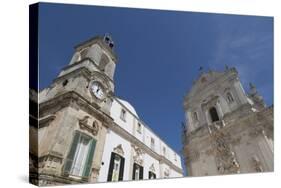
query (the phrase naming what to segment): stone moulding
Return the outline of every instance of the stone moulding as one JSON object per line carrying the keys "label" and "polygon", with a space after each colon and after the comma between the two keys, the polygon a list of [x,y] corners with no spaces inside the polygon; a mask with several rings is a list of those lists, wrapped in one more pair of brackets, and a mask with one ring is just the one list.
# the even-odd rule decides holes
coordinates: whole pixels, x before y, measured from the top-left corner
{"label": "stone moulding", "polygon": [[82,119],[78,120],[79,124],[79,126],[83,131],[83,129],[86,130],[95,136],[98,134],[99,128],[98,122],[95,120],[93,121],[92,126],[88,124],[88,122],[89,116],[86,116]]}
{"label": "stone moulding", "polygon": [[116,123],[112,121],[108,128],[114,131],[118,134],[122,135],[124,138],[124,139],[128,140],[133,144],[131,145],[135,145],[140,148],[145,152],[149,154],[161,162],[163,162],[169,165],[173,169],[179,173],[183,173],[182,169],[181,169],[174,164],[170,161],[165,158],[166,157],[161,156],[154,151],[146,145],[137,139],[137,138],[130,134],[125,130],[117,124]]}
{"label": "stone moulding", "polygon": [[49,125],[51,121],[52,121],[57,117],[55,115],[51,114],[52,115],[48,115],[44,117],[39,119],[39,128],[42,128]]}
{"label": "stone moulding", "polygon": [[[73,106],[83,110],[89,114],[94,116],[104,124],[102,125],[108,126],[113,119],[108,115],[105,113],[98,110],[96,106],[89,102],[83,97],[81,95],[74,91],[70,91],[65,93],[64,93],[50,100],[44,102],[40,104],[40,108],[39,110],[41,114],[47,114],[54,113],[66,107]],[[51,108],[54,111],[50,111]]]}
{"label": "stone moulding", "polygon": [[113,151],[121,156],[124,156],[124,151],[122,147],[122,144],[120,144],[114,148]]}

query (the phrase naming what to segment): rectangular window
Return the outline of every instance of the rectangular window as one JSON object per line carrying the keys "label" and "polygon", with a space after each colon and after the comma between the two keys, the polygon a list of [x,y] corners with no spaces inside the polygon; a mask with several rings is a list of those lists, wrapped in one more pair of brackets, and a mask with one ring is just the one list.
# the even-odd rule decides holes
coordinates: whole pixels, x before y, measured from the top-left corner
{"label": "rectangular window", "polygon": [[142,133],[142,125],[139,123],[138,122],[137,129],[138,133],[142,134],[140,133]]}
{"label": "rectangular window", "polygon": [[111,181],[122,181],[123,179],[124,165],[125,159],[119,155],[113,152],[111,154],[110,164],[109,166],[108,179],[106,180]]}
{"label": "rectangular window", "polygon": [[133,165],[133,175],[132,179],[135,180],[139,180],[143,179],[143,167],[135,163]]}
{"label": "rectangular window", "polygon": [[174,160],[177,161],[177,155],[178,154],[174,153]]}
{"label": "rectangular window", "polygon": [[65,161],[64,169],[64,173],[72,176],[81,177],[87,177],[90,175],[90,171],[92,163],[95,147],[96,141],[89,136],[86,135],[78,131],[76,131],[74,136],[70,150],[67,157]]}
{"label": "rectangular window", "polygon": [[154,138],[151,138],[151,149],[154,150],[155,148],[155,142]]}
{"label": "rectangular window", "polygon": [[156,174],[154,172],[150,171],[149,172],[149,179],[156,179]]}
{"label": "rectangular window", "polygon": [[167,148],[163,147],[163,155],[166,156],[166,149]]}
{"label": "rectangular window", "polygon": [[126,121],[126,111],[123,109],[121,109],[120,119],[124,121]]}

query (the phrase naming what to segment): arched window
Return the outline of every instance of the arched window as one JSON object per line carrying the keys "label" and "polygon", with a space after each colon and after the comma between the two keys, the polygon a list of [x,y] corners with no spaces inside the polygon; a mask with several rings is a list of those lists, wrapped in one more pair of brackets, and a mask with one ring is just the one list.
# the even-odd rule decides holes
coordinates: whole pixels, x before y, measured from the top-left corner
{"label": "arched window", "polygon": [[229,92],[226,93],[227,102],[230,103],[234,102],[234,100],[232,94]]}
{"label": "arched window", "polygon": [[213,108],[210,108],[209,112],[211,117],[212,122],[214,122],[219,121],[219,117],[217,111],[215,107],[211,107]]}
{"label": "arched window", "polygon": [[102,54],[99,64],[100,69],[103,71],[105,71],[105,68],[109,62],[109,58],[106,56],[108,55]]}

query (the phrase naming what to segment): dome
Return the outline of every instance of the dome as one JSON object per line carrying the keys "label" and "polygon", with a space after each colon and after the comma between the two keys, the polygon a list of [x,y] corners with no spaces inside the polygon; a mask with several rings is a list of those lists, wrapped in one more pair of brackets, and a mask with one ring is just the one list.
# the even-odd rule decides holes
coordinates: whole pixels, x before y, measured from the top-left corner
{"label": "dome", "polygon": [[128,110],[138,118],[139,118],[139,117],[136,112],[135,108],[128,102],[119,98],[117,98]]}

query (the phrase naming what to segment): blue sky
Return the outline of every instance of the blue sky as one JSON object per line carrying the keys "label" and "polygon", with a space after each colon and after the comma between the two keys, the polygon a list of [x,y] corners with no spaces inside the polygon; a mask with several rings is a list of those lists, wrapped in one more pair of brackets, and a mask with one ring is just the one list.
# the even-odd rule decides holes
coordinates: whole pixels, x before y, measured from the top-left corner
{"label": "blue sky", "polygon": [[87,6],[55,4],[41,4],[39,16],[40,89],[47,87],[58,74],[62,68],[68,64],[74,52],[74,46],[94,36],[110,33],[115,43],[115,50],[118,56],[118,62],[115,74],[115,94],[121,98],[130,102],[135,108],[139,116],[162,138],[174,149],[179,153],[181,149],[181,123],[184,119],[183,98],[191,87],[192,83],[197,77],[199,73],[198,69],[201,65],[205,70],[223,70],[225,65],[237,68],[242,84],[247,92],[249,82],[254,83],[268,105],[273,104],[273,17],[244,16],[217,14],[134,9]]}

